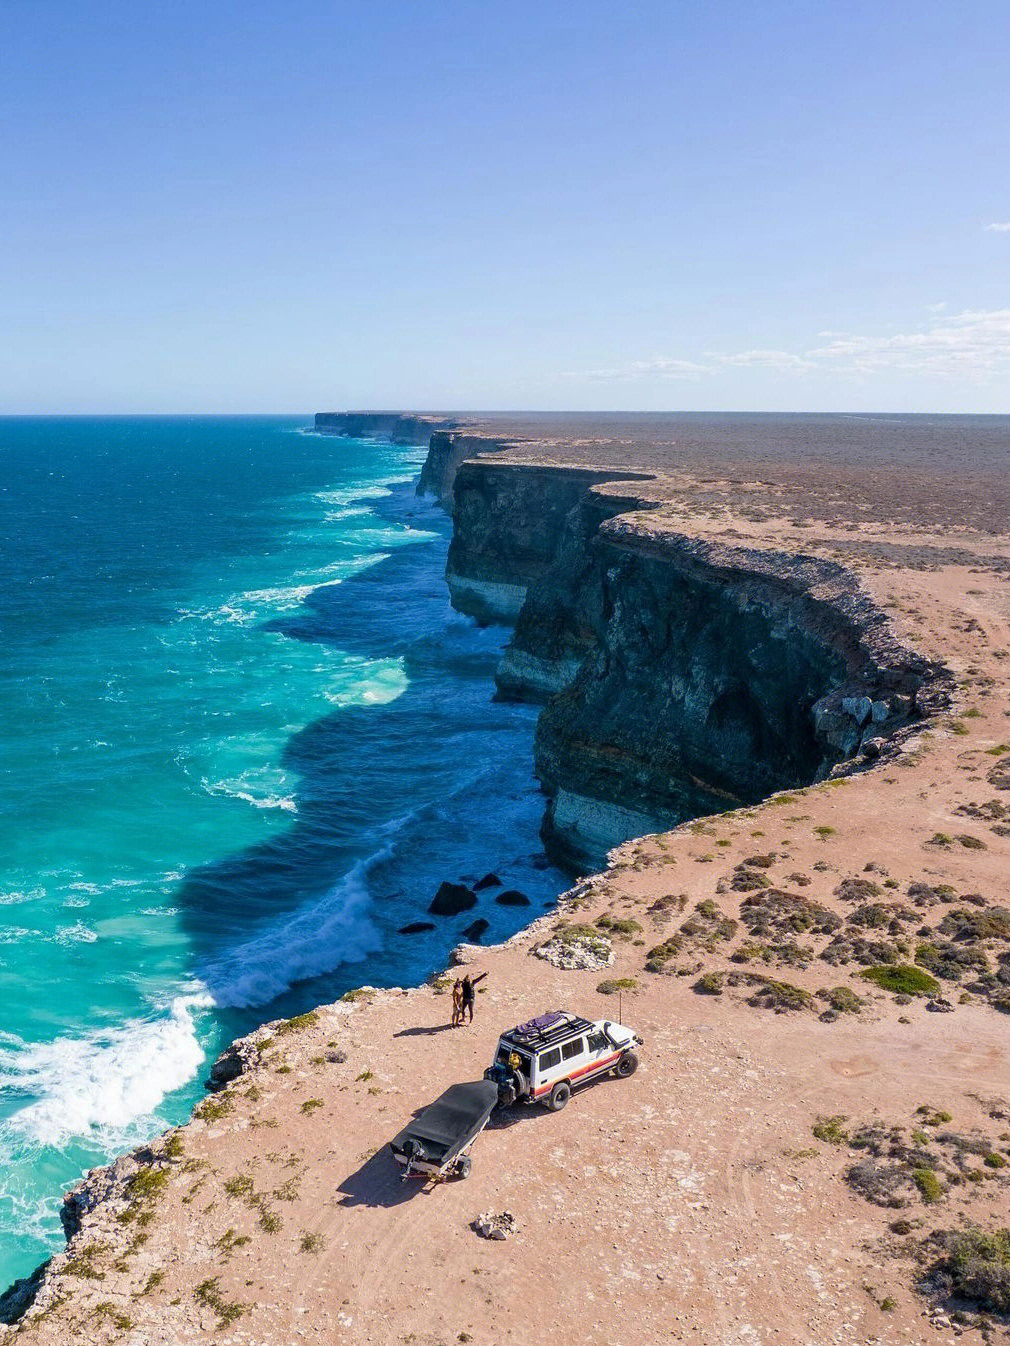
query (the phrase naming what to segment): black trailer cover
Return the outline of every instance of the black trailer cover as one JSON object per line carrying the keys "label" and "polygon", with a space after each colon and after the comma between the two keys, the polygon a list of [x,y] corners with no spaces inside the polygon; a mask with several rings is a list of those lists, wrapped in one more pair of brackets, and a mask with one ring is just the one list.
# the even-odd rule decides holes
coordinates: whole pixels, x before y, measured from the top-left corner
{"label": "black trailer cover", "polygon": [[412,1139],[426,1142],[442,1151],[446,1159],[462,1147],[482,1129],[498,1100],[498,1085],[493,1081],[481,1080],[453,1085],[403,1129],[392,1143],[394,1149],[402,1152],[407,1141]]}

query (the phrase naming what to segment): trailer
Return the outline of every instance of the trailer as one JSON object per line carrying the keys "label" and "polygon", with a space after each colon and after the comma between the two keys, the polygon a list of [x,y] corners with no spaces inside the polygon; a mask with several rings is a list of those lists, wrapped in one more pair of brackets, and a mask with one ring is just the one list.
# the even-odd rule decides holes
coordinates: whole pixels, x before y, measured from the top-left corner
{"label": "trailer", "polygon": [[453,1085],[408,1123],[390,1143],[392,1154],[402,1169],[401,1178],[418,1177],[440,1180],[453,1176],[466,1178],[471,1168],[470,1146],[487,1124],[492,1111],[498,1102],[498,1085],[487,1079]]}

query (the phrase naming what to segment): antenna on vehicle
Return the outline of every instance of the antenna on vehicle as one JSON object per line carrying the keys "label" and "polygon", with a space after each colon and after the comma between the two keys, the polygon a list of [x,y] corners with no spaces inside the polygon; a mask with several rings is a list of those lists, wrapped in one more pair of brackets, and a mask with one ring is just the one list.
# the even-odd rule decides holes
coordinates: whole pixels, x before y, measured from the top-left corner
{"label": "antenna on vehicle", "polygon": [[623,1024],[623,991],[619,991],[619,1024]]}

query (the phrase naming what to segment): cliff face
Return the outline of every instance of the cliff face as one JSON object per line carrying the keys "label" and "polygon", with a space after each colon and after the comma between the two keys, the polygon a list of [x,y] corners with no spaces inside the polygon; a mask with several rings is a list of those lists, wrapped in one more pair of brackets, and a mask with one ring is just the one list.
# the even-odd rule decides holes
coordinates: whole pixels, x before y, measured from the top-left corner
{"label": "cliff face", "polygon": [[452,506],[454,481],[459,468],[464,461],[479,454],[499,451],[505,447],[505,442],[491,437],[448,430],[442,430],[431,433],[428,454],[420,475],[416,490],[418,496],[434,495],[446,509]]}
{"label": "cliff face", "polygon": [[456,423],[450,419],[425,415],[387,412],[344,412],[340,413],[315,413],[314,426],[317,432],[356,438],[383,438],[395,443],[418,444],[427,443],[433,431],[452,427]]}
{"label": "cliff face", "polygon": [[889,638],[885,616],[866,598],[851,574],[833,562],[725,547],[651,529],[646,519],[613,519],[591,541],[592,572],[582,606],[584,643],[592,644],[572,683],[548,702],[537,725],[536,771],[549,798],[543,836],[556,858],[571,868],[589,870],[620,840],[697,816],[759,801],[770,793],[824,778],[839,763],[861,751],[869,759],[921,709],[930,675],[927,664]]}
{"label": "cliff face", "polygon": [[597,645],[603,599],[601,588],[603,572],[590,545],[602,524],[616,515],[646,506],[642,500],[596,487],[586,492],[563,519],[553,562],[529,587],[511,638],[494,676],[501,699],[540,702],[565,689],[574,680],[585,657]]}
{"label": "cliff face", "polygon": [[517,623],[496,675],[500,696],[546,702],[536,736],[536,772],[548,797],[543,836],[555,860],[584,873],[602,865],[607,851],[622,840],[822,779],[847,759],[872,760],[905,725],[942,702],[948,685],[942,673],[892,639],[885,615],[869,600],[852,573],[834,562],[779,552],[729,547],[677,534],[632,483],[622,489],[607,471],[467,461],[457,469],[447,578],[454,607],[481,620]]}
{"label": "cliff face", "polygon": [[544,575],[553,562],[564,537],[565,518],[593,484],[613,477],[614,473],[598,469],[465,461],[456,470],[453,491],[453,533],[447,560],[446,576],[453,606],[482,622],[512,624],[518,619],[529,585]]}

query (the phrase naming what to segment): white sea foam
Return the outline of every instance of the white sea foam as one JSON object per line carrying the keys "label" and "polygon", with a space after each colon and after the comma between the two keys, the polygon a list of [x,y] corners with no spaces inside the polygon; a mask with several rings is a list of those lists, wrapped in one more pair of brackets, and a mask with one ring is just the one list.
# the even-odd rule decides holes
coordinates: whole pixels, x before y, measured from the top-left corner
{"label": "white sea foam", "polygon": [[313,493],[316,500],[328,505],[349,506],[358,501],[385,498],[392,494],[391,487],[411,481],[413,477],[400,474],[378,479],[369,484],[327,490]]}
{"label": "white sea foam", "polygon": [[379,934],[366,912],[371,900],[366,878],[370,869],[390,852],[389,848],[356,863],[342,880],[322,897],[298,911],[275,922],[206,967],[201,979],[218,1007],[244,1007],[267,1003],[297,982],[328,972],[345,963],[360,961],[380,946]]}
{"label": "white sea foam", "polygon": [[324,697],[333,704],[344,707],[388,704],[402,695],[408,689],[409,681],[402,657],[375,661],[346,655],[344,664],[339,673],[324,690]]}
{"label": "white sea foam", "polygon": [[206,777],[201,779],[201,786],[208,794],[225,796],[245,802],[258,809],[277,809],[294,813],[297,808],[294,795],[284,792],[290,778],[282,769],[265,766],[251,768],[235,776],[213,781]]}
{"label": "white sea foam", "polygon": [[33,1099],[8,1119],[1,1130],[41,1145],[59,1146],[76,1137],[85,1137],[107,1146],[122,1145],[126,1129],[152,1116],[166,1095],[182,1087],[197,1073],[204,1055],[196,1036],[193,1011],[211,1004],[204,993],[177,996],[166,1010],[144,1019],[133,1019],[116,1028],[93,1031],[77,1037],[62,1037],[48,1043],[26,1044],[6,1033],[0,1040],[0,1080],[7,1091]]}
{"label": "white sea foam", "polygon": [[76,943],[95,943],[98,939],[97,933],[79,920],[73,926],[57,928],[52,938],[54,942],[61,945],[68,945]]}
{"label": "white sea foam", "polygon": [[0,893],[0,905],[14,905],[37,900],[45,897],[46,891],[43,887],[34,887],[26,890],[14,890]]}

